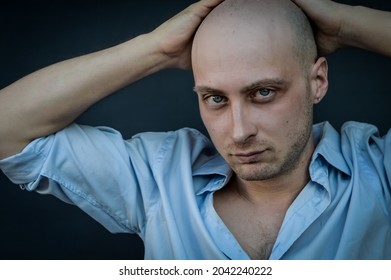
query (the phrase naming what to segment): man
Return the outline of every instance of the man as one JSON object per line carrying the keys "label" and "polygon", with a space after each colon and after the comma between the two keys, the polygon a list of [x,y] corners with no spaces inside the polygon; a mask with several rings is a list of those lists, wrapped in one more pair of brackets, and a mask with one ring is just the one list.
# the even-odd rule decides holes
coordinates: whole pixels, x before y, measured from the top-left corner
{"label": "man", "polygon": [[[63,200],[77,205],[113,232],[135,232],[144,239],[146,258],[258,259],[323,258],[391,258],[389,217],[390,207],[390,187],[386,168],[389,164],[389,136],[377,137],[373,127],[363,124],[352,123],[345,126],[341,138],[327,123],[312,127],[312,107],[321,101],[328,89],[326,60],[318,55],[309,24],[298,8],[291,1],[226,1],[210,12],[220,1],[204,1],[198,3],[152,32],[110,49],[57,64],[32,74],[3,90],[1,97],[0,149],[1,167],[12,180],[28,189],[53,194]],[[174,132],[142,134],[124,142],[118,132],[107,128],[99,129],[71,124],[78,115],[91,105],[119,88],[156,71],[168,67],[190,67],[189,53],[191,44],[195,87],[199,99],[201,115],[214,145],[196,131],[185,129]],[[296,1],[319,26],[318,49],[322,54],[346,45],[367,48],[390,56],[391,35],[376,28],[390,25],[390,14],[362,8],[353,8],[326,1]],[[16,121],[11,125],[3,120],[13,114]],[[209,16],[202,22],[192,42],[192,35],[209,11]],[[365,38],[368,32],[372,34],[371,43]],[[13,109],[16,104],[23,104],[17,112]],[[29,119],[19,118],[21,110]],[[362,24],[361,18],[368,18],[368,24]],[[367,209],[363,209],[361,204],[365,198]]]}

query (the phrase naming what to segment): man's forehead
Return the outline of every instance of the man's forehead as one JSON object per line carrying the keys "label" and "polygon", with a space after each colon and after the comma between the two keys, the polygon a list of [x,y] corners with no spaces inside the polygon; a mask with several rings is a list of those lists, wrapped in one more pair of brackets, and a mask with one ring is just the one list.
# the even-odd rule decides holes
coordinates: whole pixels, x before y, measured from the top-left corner
{"label": "man's forehead", "polygon": [[263,45],[261,41],[245,45],[235,40],[223,44],[219,44],[211,43],[207,45],[197,45],[193,51],[193,59],[192,64],[195,81],[200,81],[215,80],[213,81],[239,80],[244,84],[249,84],[261,79],[275,80],[280,79],[290,72],[300,68],[298,61],[292,54],[291,47],[288,41],[281,45],[279,40],[275,40]]}

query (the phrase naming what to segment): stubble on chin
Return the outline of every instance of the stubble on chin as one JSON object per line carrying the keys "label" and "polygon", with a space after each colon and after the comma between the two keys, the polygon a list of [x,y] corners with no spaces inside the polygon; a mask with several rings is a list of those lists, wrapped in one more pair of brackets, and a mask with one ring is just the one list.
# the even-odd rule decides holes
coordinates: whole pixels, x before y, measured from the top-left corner
{"label": "stubble on chin", "polygon": [[[264,159],[257,162],[245,163],[235,162],[227,156],[227,160],[236,175],[243,180],[248,181],[260,181],[273,179],[290,174],[291,173],[298,168],[308,168],[301,165],[307,164],[307,151],[309,147],[312,131],[312,123],[308,122],[305,126],[302,131],[293,133],[287,137],[290,139],[296,139],[288,148],[285,154],[280,150],[268,143]],[[265,147],[267,143],[263,142],[257,146],[260,147]]]}

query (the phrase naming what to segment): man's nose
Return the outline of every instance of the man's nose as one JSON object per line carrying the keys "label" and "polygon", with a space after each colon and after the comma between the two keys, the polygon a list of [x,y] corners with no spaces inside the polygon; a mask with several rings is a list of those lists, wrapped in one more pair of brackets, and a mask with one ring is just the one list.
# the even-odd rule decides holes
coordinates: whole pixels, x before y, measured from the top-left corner
{"label": "man's nose", "polygon": [[232,138],[236,143],[242,143],[248,141],[252,137],[256,135],[257,131],[256,126],[254,122],[255,121],[251,116],[251,109],[246,106],[242,104],[234,104],[231,108],[232,134],[231,132]]}

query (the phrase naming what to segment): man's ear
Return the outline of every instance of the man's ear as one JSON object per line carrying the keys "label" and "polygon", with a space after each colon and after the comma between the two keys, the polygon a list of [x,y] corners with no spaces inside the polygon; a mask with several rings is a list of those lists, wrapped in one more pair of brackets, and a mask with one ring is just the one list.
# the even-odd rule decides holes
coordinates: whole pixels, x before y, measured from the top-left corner
{"label": "man's ear", "polygon": [[313,104],[318,104],[323,98],[326,94],[328,89],[328,64],[326,58],[322,57],[320,57],[320,59],[319,57],[313,66],[312,65],[311,78],[310,76],[311,81]]}

